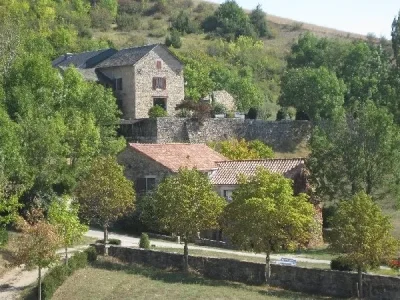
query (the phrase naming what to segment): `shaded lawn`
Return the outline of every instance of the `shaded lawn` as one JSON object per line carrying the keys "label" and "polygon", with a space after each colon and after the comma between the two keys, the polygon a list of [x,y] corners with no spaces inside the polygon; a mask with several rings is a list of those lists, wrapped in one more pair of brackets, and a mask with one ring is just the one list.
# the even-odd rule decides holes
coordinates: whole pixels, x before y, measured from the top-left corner
{"label": "shaded lawn", "polygon": [[52,300],[77,299],[75,300],[94,299],[163,299],[167,300],[188,299],[244,299],[242,300],[255,299],[271,300],[280,299],[312,299],[316,300],[321,299],[334,299],[327,297],[313,296],[287,291],[281,289],[264,286],[253,286],[220,280],[211,280],[195,275],[186,275],[182,273],[169,270],[160,270],[139,265],[128,265],[111,258],[101,258],[93,266],[76,271],[53,296]]}

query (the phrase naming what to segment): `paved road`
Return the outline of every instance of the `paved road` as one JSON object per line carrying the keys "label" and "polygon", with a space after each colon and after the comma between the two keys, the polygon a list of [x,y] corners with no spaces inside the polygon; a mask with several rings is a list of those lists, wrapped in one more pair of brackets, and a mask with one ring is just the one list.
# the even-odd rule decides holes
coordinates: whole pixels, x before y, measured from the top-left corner
{"label": "paved road", "polygon": [[[257,254],[248,252],[238,251],[216,248],[207,247],[194,245],[190,245],[190,249],[205,250],[212,252],[226,253],[231,254],[240,255],[248,257],[258,257],[265,258],[265,254]],[[302,262],[320,264],[330,264],[330,260],[313,259],[301,257],[295,254],[285,255],[271,255],[271,260],[278,260],[283,257],[288,258],[295,258],[297,261]],[[139,242],[139,238],[127,235],[118,234],[109,232],[109,238],[121,239],[121,246],[138,246]],[[158,240],[151,240],[151,244],[161,248],[175,248],[179,249],[183,248],[183,245],[176,243],[166,241]],[[103,231],[95,230],[89,230],[86,234],[86,236],[95,238],[100,239],[104,238]]]}

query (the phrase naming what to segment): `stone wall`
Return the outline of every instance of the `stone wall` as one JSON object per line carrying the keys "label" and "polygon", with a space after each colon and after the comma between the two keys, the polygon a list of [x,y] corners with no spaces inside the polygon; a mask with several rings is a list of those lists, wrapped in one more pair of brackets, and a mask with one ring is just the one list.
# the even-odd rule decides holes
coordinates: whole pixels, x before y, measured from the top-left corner
{"label": "stone wall", "polygon": [[259,139],[272,147],[275,151],[284,152],[289,152],[294,150],[296,146],[308,139],[311,132],[311,123],[307,121],[272,121],[252,120],[230,119],[207,119],[202,126],[197,122],[189,119],[179,118],[158,118],[155,120],[146,119],[133,125],[141,129],[135,130],[131,130],[132,135],[125,135],[129,140],[136,141],[146,141],[158,143],[188,142],[193,143],[203,143],[209,141],[218,141],[231,138],[244,138],[248,140]]}
{"label": "stone wall", "polygon": [[[347,298],[356,296],[357,273],[355,273],[287,266],[276,265],[272,264],[270,284],[285,289],[308,293],[317,294],[335,297],[342,297]],[[211,279],[235,281],[250,284],[261,284],[265,283],[264,264],[258,263],[247,262],[231,259],[227,259],[193,256],[189,256],[189,263],[190,267],[202,275]],[[159,252],[161,251],[148,250],[115,246],[110,246],[108,250],[108,254],[121,260],[128,263],[136,263],[143,264],[159,268],[172,268],[181,269],[183,262],[182,254]],[[400,278],[395,277],[372,275],[364,275],[364,295],[369,299],[389,300],[390,299],[400,299]],[[96,245],[96,248],[99,253],[104,253],[104,245]]]}

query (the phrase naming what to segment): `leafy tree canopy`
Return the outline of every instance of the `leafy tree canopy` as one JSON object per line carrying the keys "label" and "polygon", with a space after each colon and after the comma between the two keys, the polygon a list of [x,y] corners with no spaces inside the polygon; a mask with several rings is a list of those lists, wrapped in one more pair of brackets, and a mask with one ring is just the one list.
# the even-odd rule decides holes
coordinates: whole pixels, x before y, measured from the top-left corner
{"label": "leafy tree canopy", "polygon": [[246,141],[245,139],[232,139],[218,142],[209,142],[208,145],[215,150],[220,153],[224,156],[232,160],[257,159],[273,158],[274,154],[273,150],[268,146],[259,140]]}

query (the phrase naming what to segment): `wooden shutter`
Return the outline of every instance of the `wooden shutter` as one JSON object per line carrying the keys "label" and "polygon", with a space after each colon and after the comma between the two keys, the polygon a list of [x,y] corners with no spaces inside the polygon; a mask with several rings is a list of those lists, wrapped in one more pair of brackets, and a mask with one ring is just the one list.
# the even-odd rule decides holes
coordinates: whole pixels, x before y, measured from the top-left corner
{"label": "wooden shutter", "polygon": [[163,83],[163,88],[165,91],[166,87],[166,78],[165,77],[162,79]]}
{"label": "wooden shutter", "polygon": [[135,187],[136,193],[142,193],[146,192],[146,178],[138,178],[137,180],[136,178]]}
{"label": "wooden shutter", "polygon": [[159,59],[156,63],[156,67],[157,69],[161,69],[162,67],[162,63]]}
{"label": "wooden shutter", "polygon": [[156,88],[156,84],[157,78],[155,77],[153,77],[153,84],[152,82],[153,90],[157,89]]}

